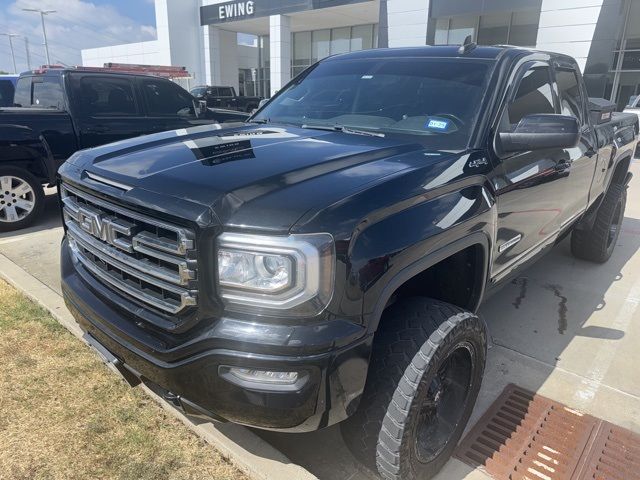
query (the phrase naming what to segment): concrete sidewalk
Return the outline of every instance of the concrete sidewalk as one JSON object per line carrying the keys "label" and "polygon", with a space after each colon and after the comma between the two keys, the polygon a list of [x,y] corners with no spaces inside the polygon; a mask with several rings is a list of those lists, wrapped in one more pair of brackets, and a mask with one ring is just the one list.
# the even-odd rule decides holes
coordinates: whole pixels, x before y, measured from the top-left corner
{"label": "concrete sidewalk", "polygon": [[[492,339],[483,386],[470,425],[474,423],[508,383],[513,383],[636,432],[640,434],[640,370],[636,367],[640,362],[640,257],[640,164],[635,161],[632,167],[635,177],[630,187],[625,219],[617,248],[608,264],[597,265],[573,259],[566,241],[482,306],[480,313],[488,324]],[[342,441],[338,426],[307,434],[278,434],[270,432],[251,431],[268,442],[269,454],[280,458],[272,466],[282,468],[277,475],[262,478],[307,479],[305,470],[320,479],[339,480],[360,480],[377,478],[357,464]],[[62,235],[54,196],[49,196],[45,221],[36,227],[13,235],[0,233],[0,273],[6,277],[31,276],[41,286],[30,293],[36,297],[47,295],[59,298],[58,247]],[[438,479],[456,480],[488,477],[456,460],[450,460]],[[260,463],[259,452],[255,450],[247,461]],[[251,442],[238,437],[239,449],[251,450],[244,442]],[[211,438],[213,444],[222,440]],[[300,468],[295,474],[290,468]]]}

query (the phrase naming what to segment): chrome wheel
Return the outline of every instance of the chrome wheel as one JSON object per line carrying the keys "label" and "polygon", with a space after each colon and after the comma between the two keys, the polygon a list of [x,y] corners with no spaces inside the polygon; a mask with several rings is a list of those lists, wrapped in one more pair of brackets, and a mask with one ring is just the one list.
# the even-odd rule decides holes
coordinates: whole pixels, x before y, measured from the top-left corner
{"label": "chrome wheel", "polygon": [[36,193],[26,180],[18,177],[17,176],[0,176],[0,222],[7,223],[13,223],[21,221],[31,214],[36,205]]}

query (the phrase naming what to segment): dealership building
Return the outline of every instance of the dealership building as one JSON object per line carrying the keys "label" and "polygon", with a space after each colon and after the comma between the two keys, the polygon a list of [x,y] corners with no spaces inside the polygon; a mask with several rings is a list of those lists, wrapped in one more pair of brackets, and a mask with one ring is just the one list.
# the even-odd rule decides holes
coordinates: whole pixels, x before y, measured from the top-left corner
{"label": "dealership building", "polygon": [[82,50],[83,65],[101,66],[108,62],[138,64],[186,66],[192,77],[186,87],[201,84],[233,86],[242,94],[268,97],[311,64],[329,55],[371,48],[448,44],[459,44],[470,34],[479,45],[507,44],[525,46],[569,54],[577,59],[585,76],[590,95],[610,98],[623,107],[631,96],[640,93],[640,0],[247,0],[229,1],[207,0],[155,0],[157,40]]}

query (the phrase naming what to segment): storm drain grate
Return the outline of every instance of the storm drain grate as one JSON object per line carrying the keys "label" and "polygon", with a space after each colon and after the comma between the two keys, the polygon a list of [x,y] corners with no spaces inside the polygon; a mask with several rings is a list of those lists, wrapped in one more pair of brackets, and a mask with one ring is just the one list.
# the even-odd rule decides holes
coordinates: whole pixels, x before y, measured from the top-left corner
{"label": "storm drain grate", "polygon": [[469,465],[483,470],[498,480],[640,480],[640,436],[629,431],[513,385],[508,385],[499,397],[466,436],[458,447],[455,456]]}

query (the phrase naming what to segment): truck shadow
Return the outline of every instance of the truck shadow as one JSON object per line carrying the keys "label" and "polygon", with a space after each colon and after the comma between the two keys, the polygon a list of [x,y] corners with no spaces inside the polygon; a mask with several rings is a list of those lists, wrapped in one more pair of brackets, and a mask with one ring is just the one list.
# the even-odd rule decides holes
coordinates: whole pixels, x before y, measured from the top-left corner
{"label": "truck shadow", "polygon": [[0,244],[4,240],[9,240],[13,238],[17,239],[23,235],[56,228],[61,226],[61,218],[57,194],[57,190],[54,188],[47,188],[45,191],[45,200],[43,213],[36,224],[28,228],[9,232],[4,232],[0,233]]}
{"label": "truck shadow", "polygon": [[[615,322],[621,303],[607,300],[628,295],[628,290],[620,286],[624,268],[640,247],[640,220],[626,216],[614,254],[608,262],[601,265],[578,260],[571,255],[569,239],[565,239],[544,257],[508,284],[482,306],[479,313],[486,322],[492,339],[483,386],[468,428],[473,425],[510,382],[529,390],[538,391],[558,366],[582,377],[589,374],[590,361],[577,362],[576,353],[566,349],[574,339],[585,337],[611,342],[621,342],[628,333]],[[359,464],[350,454],[341,437],[339,427],[335,426],[317,432],[293,435],[264,432],[256,432],[279,449],[294,462],[301,465],[321,479],[352,480],[374,479],[379,477]],[[451,461],[437,479],[463,480],[473,469],[457,461]],[[517,360],[510,363],[505,360],[505,352]],[[579,409],[582,405],[569,405]]]}

